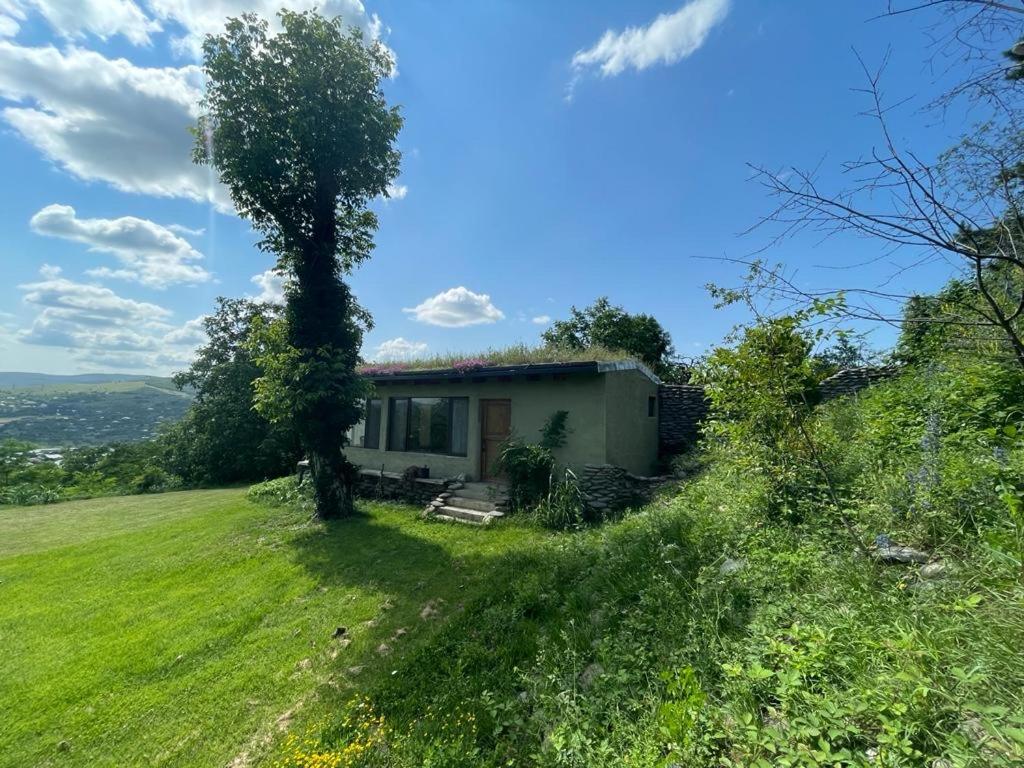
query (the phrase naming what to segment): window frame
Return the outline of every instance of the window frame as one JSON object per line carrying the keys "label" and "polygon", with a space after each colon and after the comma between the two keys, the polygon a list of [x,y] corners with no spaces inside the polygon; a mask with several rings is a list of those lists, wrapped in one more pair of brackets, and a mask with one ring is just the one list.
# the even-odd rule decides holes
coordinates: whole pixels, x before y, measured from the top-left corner
{"label": "window frame", "polygon": [[[380,450],[380,435],[384,420],[383,417],[383,400],[379,397],[366,398],[364,418],[364,428],[363,445],[360,447],[370,450]],[[374,444],[370,445],[368,439],[371,433],[369,428],[371,424],[370,415],[373,401],[379,403],[376,429],[373,434]]]}
{"label": "window frame", "polygon": [[648,396],[647,414],[648,418],[655,418],[657,415],[657,396]]}
{"label": "window frame", "polygon": [[[392,452],[415,453],[449,456],[463,458],[467,457],[469,453],[469,396],[419,396],[408,395],[388,397],[388,423],[386,449]],[[412,402],[417,399],[422,400],[441,400],[446,402],[448,425],[445,444],[442,450],[426,450],[421,448],[414,451],[408,449],[412,419]],[[462,453],[453,453],[454,406],[457,400],[466,401],[466,451]],[[405,416],[405,430],[402,436],[403,447],[399,448],[394,447],[392,427],[396,410],[404,400]]]}

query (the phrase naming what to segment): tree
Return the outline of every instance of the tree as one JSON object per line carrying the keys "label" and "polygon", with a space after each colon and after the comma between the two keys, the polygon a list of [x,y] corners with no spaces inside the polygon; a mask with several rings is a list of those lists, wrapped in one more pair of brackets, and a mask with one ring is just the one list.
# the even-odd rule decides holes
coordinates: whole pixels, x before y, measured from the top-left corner
{"label": "tree", "polygon": [[189,387],[195,391],[195,399],[184,419],[168,428],[163,437],[171,470],[191,484],[250,481],[279,476],[293,467],[301,452],[293,424],[286,418],[272,422],[254,408],[255,401],[254,382],[265,373],[252,355],[246,342],[257,324],[267,322],[280,315],[280,309],[273,304],[219,297],[216,311],[204,318],[203,323],[208,339],[189,369],[173,376],[179,389]]}
{"label": "tree", "polygon": [[[873,74],[864,68],[868,80],[869,112],[879,125],[880,143],[865,159],[845,164],[844,170],[854,180],[846,189],[824,189],[812,173],[793,169],[777,171],[755,166],[755,175],[779,203],[763,222],[781,228],[774,241],[808,229],[824,234],[853,233],[865,236],[880,248],[879,259],[904,251],[911,257],[897,267],[899,273],[927,264],[952,265],[955,287],[923,314],[918,297],[896,293],[883,287],[843,286],[848,317],[902,326],[920,323],[959,329],[938,334],[920,333],[934,341],[945,336],[985,347],[989,354],[1006,354],[1024,368],[1024,132],[1021,128],[1021,81],[1018,71],[1024,7],[991,0],[937,0],[889,10],[899,14],[937,6],[949,12],[943,18],[953,23],[945,37],[938,35],[947,56],[959,50],[970,74],[933,104],[944,107],[962,95],[975,106],[990,105],[990,118],[970,130],[959,144],[931,162],[893,138],[880,92],[881,69]],[[757,272],[768,299],[800,304],[829,295],[830,291],[809,292],[784,275],[782,270],[767,269],[759,262],[745,262]],[[912,313],[900,313],[898,305],[917,299]]]}
{"label": "tree", "polygon": [[621,307],[612,305],[607,297],[600,297],[582,311],[572,306],[569,319],[555,321],[550,328],[542,333],[542,339],[548,347],[581,350],[591,347],[601,347],[630,354],[649,367],[662,378],[669,381],[686,380],[686,369],[674,357],[674,349],[670,335],[653,316],[645,314],[630,314]]}
{"label": "tree", "polygon": [[259,247],[276,255],[279,268],[291,277],[286,288],[287,375],[281,379],[283,404],[293,421],[310,462],[316,511],[321,518],[341,516],[353,511],[349,466],[342,454],[343,434],[359,419],[365,386],[355,372],[364,320],[343,277],[370,254],[378,218],[367,207],[374,198],[387,195],[388,185],[398,174],[400,155],[394,145],[402,122],[397,108],[388,106],[380,85],[394,67],[388,51],[378,43],[366,44],[360,32],[312,12],[295,13],[284,10],[279,14],[283,31],[269,36],[267,23],[250,14],[230,20],[223,35],[209,36],[203,45],[207,90],[196,131],[195,161],[212,165],[230,191],[237,210],[264,236]]}

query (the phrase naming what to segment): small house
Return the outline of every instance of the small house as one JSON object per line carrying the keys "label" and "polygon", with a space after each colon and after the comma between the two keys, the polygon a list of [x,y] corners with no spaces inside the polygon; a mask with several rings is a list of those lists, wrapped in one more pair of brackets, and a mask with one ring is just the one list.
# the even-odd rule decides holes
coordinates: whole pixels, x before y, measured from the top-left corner
{"label": "small house", "polygon": [[636,475],[651,475],[659,454],[659,380],[650,370],[633,360],[469,366],[434,370],[411,370],[381,366],[363,372],[374,384],[374,395],[367,401],[364,419],[350,431],[345,452],[349,460],[363,468],[399,474],[411,466],[426,467],[433,478],[464,476],[470,480],[495,480],[494,463],[504,442],[512,437],[528,442],[539,442],[544,425],[557,411],[568,411],[565,445],[553,451],[559,463],[580,473],[587,465],[613,465]]}

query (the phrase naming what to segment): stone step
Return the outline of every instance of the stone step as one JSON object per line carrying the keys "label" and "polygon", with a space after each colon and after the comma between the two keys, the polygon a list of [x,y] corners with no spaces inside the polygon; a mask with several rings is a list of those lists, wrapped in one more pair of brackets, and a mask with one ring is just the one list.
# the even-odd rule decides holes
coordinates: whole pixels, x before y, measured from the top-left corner
{"label": "stone step", "polygon": [[449,506],[485,512],[491,512],[495,510],[495,503],[490,500],[485,500],[469,497],[463,497],[460,492],[456,492],[456,495],[451,496],[445,502]]}
{"label": "stone step", "polygon": [[496,515],[493,513],[448,506],[443,506],[437,510],[437,516],[451,518],[466,522],[484,525],[488,524]]}
{"label": "stone step", "polygon": [[467,483],[462,487],[451,492],[463,498],[469,498],[488,501],[493,500],[498,502],[507,498],[507,494],[502,486],[497,486],[484,483]]}

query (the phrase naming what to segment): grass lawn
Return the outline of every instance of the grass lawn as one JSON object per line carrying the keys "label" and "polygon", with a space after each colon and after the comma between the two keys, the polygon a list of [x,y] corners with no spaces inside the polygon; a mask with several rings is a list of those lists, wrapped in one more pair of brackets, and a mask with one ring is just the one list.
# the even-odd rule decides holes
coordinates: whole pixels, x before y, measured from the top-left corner
{"label": "grass lawn", "polygon": [[[91,500],[24,508],[0,509],[0,765],[67,766],[135,765],[240,766],[258,763],[278,734],[313,710],[323,691],[354,690],[379,677],[429,638],[461,604],[488,589],[488,562],[544,535],[509,524],[482,529],[421,521],[411,507],[366,503],[363,517],[328,525],[313,524],[292,510],[249,503],[242,488]],[[347,628],[343,640],[331,638],[338,626]]]}

